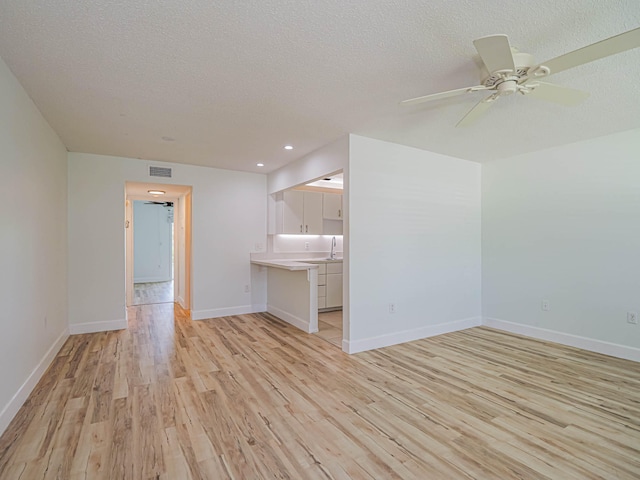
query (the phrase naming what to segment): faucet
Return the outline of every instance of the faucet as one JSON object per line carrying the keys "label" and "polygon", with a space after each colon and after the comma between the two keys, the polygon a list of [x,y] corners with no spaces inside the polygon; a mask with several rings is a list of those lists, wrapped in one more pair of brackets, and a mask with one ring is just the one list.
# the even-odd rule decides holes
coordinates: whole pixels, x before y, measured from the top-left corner
{"label": "faucet", "polygon": [[336,246],[336,238],[334,235],[331,242],[331,246],[330,259],[333,260],[336,258],[336,254],[335,250]]}

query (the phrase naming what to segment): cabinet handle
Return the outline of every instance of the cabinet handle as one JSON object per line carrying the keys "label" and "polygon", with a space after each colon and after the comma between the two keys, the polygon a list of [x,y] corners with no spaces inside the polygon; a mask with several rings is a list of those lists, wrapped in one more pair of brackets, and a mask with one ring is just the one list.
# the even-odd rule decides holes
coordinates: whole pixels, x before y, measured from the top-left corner
{"label": "cabinet handle", "polygon": [[306,227],[305,233],[308,233],[308,225],[304,226]]}
{"label": "cabinet handle", "polygon": [[300,233],[303,233],[303,225],[300,225]]}
{"label": "cabinet handle", "polygon": [[340,210],[339,208],[338,213],[338,217],[341,218],[342,218],[341,208]]}

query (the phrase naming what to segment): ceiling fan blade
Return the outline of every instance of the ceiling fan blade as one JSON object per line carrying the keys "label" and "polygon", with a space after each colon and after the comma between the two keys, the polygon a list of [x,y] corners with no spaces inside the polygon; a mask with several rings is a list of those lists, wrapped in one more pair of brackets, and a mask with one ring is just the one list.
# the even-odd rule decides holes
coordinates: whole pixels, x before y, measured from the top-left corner
{"label": "ceiling fan blade", "polygon": [[399,104],[404,106],[419,104],[425,102],[452,97],[475,91],[484,90],[488,88],[482,85],[477,86],[469,87],[453,90],[443,92],[414,98],[402,101]]}
{"label": "ceiling fan blade", "polygon": [[540,64],[550,69],[550,75],[615,54],[634,48],[640,47],[640,27],[609,38],[562,55]]}
{"label": "ceiling fan blade", "polygon": [[553,84],[537,81],[531,85],[538,85],[525,95],[568,106],[574,106],[584,101],[590,94],[586,92]]}
{"label": "ceiling fan blade", "polygon": [[497,100],[498,96],[497,94],[493,94],[480,102],[471,109],[458,123],[455,127],[463,127],[468,126],[472,124],[480,118],[492,105]]}
{"label": "ceiling fan blade", "polygon": [[483,61],[489,73],[491,73],[502,70],[508,70],[515,71],[515,67],[511,49],[507,35],[502,34],[498,35],[493,35],[480,38],[473,41],[475,47]]}

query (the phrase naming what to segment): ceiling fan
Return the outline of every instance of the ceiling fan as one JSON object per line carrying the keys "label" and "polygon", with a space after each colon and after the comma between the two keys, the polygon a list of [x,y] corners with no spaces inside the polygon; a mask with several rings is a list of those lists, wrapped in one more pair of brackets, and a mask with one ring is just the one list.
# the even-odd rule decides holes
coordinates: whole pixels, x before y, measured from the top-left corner
{"label": "ceiling fan", "polygon": [[149,202],[145,202],[145,204],[149,204],[160,205],[167,207],[173,207],[173,202],[165,202],[147,201]]}
{"label": "ceiling fan", "polygon": [[640,27],[565,54],[537,65],[530,54],[519,52],[510,46],[507,35],[494,35],[483,37],[473,41],[475,47],[489,73],[488,77],[479,85],[423,96],[402,101],[400,105],[413,105],[434,100],[442,99],[479,91],[492,91],[491,95],[482,100],[468,112],[456,126],[468,126],[480,118],[499,97],[518,93],[568,106],[577,105],[588,97],[589,93],[540,81],[540,79],[556,73],[640,46]]}

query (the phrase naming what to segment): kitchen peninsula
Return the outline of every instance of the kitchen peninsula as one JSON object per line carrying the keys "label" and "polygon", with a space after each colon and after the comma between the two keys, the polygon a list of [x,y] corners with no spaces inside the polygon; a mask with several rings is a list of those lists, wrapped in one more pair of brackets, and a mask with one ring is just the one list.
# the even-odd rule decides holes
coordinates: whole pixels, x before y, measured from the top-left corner
{"label": "kitchen peninsula", "polygon": [[332,288],[339,291],[339,307],[342,302],[342,258],[331,259],[323,258],[268,258],[263,254],[251,254],[251,264],[268,268],[267,275],[267,311],[272,314],[308,333],[314,333],[318,331],[318,309],[326,307],[326,282],[328,265],[330,271],[340,272],[331,275],[340,276],[340,285]]}

